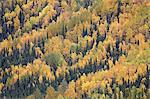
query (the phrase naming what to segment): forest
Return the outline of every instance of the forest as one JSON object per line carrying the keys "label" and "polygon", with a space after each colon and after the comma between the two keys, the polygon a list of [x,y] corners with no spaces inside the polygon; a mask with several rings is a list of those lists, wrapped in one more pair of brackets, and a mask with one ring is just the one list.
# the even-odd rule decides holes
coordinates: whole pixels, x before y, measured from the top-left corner
{"label": "forest", "polygon": [[149,99],[150,95],[150,16],[150,0],[0,0],[0,99]]}

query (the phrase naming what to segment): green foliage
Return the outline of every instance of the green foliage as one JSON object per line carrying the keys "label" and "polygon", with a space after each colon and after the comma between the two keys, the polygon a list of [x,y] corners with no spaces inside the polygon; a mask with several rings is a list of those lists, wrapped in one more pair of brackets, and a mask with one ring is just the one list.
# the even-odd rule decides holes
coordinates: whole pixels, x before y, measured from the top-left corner
{"label": "green foliage", "polygon": [[54,67],[61,66],[64,60],[62,54],[60,53],[54,52],[52,52],[48,54],[45,58],[46,63],[48,63],[48,65]]}
{"label": "green foliage", "polygon": [[150,60],[150,50],[148,47],[147,49],[140,51],[139,49],[135,49],[130,51],[128,57],[127,58],[127,62],[134,64],[149,64]]}
{"label": "green foliage", "polygon": [[24,30],[24,31],[28,31],[32,29],[32,25],[30,21],[28,21],[25,23]]}

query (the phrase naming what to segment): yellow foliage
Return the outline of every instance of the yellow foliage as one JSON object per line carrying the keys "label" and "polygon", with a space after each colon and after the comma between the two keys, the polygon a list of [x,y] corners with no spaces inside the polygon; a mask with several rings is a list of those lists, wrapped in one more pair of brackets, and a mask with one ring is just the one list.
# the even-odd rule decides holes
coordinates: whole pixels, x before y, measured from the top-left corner
{"label": "yellow foliage", "polygon": [[3,83],[0,83],[0,93],[1,95],[1,91],[4,85]]}

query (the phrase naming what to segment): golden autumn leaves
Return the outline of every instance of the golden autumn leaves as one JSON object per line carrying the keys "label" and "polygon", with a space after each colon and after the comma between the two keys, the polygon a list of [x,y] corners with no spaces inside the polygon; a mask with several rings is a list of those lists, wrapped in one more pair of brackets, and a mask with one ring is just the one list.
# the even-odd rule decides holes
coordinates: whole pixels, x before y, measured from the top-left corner
{"label": "golden autumn leaves", "polygon": [[18,66],[12,66],[12,70],[7,70],[9,71],[11,75],[6,84],[8,86],[13,85],[18,80],[25,79],[23,78],[28,77],[32,75],[35,75],[39,77],[39,82],[42,83],[43,79],[43,77],[46,77],[47,80],[55,80],[55,78],[52,72],[51,71],[50,67],[48,65],[47,66],[45,62],[43,62],[39,59],[35,60],[34,60],[33,64],[29,64],[26,66],[20,66],[22,65]]}
{"label": "golden autumn leaves", "polygon": [[[13,9],[12,4],[14,0],[4,1],[5,5],[0,2],[6,9],[3,13],[4,15],[2,20],[8,25],[6,26],[14,25],[13,32],[0,42],[0,55],[4,53],[0,58],[6,57],[2,64],[2,67],[9,57],[18,54],[20,60],[26,60],[18,63],[13,63],[3,70],[1,68],[0,79],[3,83],[0,82],[0,89],[2,94],[5,94],[4,89],[7,87],[13,88],[17,82],[17,81],[22,82],[30,77],[37,78],[36,81],[33,80],[32,85],[37,88],[33,93],[27,94],[33,97],[38,96],[37,93],[43,94],[43,97],[47,99],[56,97],[61,99],[65,98],[69,99],[94,97],[97,98],[113,98],[122,99],[128,95],[125,90],[129,90],[128,86],[133,87],[129,93],[135,94],[134,90],[142,90],[142,96],[146,97],[146,84],[150,58],[149,53],[150,42],[149,37],[149,7],[149,3],[146,1],[141,2],[141,0],[94,0],[15,0]],[[4,26],[0,24],[1,31],[5,34]],[[50,84],[45,89],[46,81]],[[9,75],[5,82],[3,78]],[[34,60],[28,61],[31,56]],[[63,79],[67,82],[64,84]],[[6,30],[12,29],[10,27]],[[9,62],[14,59],[11,58]],[[4,55],[8,52],[8,54]]]}

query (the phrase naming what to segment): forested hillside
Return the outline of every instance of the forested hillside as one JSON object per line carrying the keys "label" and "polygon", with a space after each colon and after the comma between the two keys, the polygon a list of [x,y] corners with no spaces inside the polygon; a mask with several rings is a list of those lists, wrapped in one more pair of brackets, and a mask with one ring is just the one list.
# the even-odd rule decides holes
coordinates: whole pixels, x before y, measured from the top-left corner
{"label": "forested hillside", "polygon": [[150,0],[0,0],[0,99],[75,99],[148,99],[150,96],[150,19]]}

